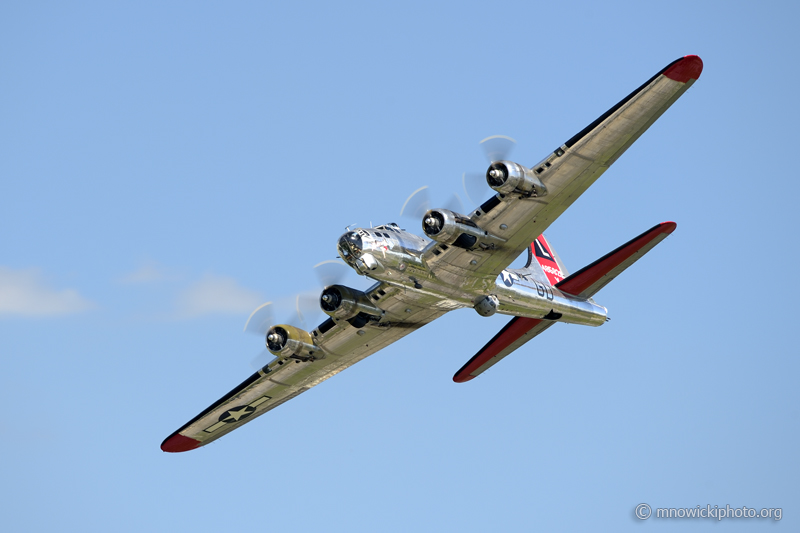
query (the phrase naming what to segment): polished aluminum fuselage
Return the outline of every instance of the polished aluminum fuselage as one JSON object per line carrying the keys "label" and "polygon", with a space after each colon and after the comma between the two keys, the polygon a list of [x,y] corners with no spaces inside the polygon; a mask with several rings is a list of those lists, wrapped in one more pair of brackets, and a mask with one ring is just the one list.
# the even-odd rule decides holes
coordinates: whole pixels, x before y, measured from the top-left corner
{"label": "polished aluminum fuselage", "polygon": [[476,277],[466,280],[459,276],[449,275],[446,263],[432,265],[426,258],[435,257],[441,245],[405,231],[394,225],[366,229],[360,228],[348,232],[339,239],[339,255],[359,274],[394,286],[436,298],[439,308],[450,309],[473,307],[488,296],[497,297],[497,312],[502,314],[594,326],[602,325],[607,319],[607,310],[590,300],[565,294],[529,269],[505,269],[495,278]]}

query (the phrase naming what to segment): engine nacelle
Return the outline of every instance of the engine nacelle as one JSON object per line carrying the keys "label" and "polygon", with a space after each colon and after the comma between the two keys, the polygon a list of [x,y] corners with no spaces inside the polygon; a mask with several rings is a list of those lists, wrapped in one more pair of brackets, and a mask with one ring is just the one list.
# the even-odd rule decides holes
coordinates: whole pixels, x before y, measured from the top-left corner
{"label": "engine nacelle", "polygon": [[324,289],[320,297],[320,306],[325,313],[336,319],[346,320],[355,327],[359,328],[364,326],[367,322],[380,320],[383,314],[381,309],[372,304],[364,292],[341,285],[332,285]]}
{"label": "engine nacelle", "polygon": [[488,169],[486,175],[487,182],[491,188],[503,194],[520,193],[528,196],[541,197],[546,195],[547,191],[544,185],[532,170],[513,162],[507,161],[495,161]]}
{"label": "engine nacelle", "polygon": [[488,317],[493,315],[496,313],[499,303],[499,299],[494,295],[489,295],[482,298],[476,302],[474,308],[481,316]]}
{"label": "engine nacelle", "polygon": [[266,338],[266,347],[272,354],[277,356],[281,359],[286,359],[296,356],[301,359],[314,359],[319,349],[313,342],[311,335],[307,332],[289,325],[282,324],[271,327],[267,333]]}
{"label": "engine nacelle", "polygon": [[487,249],[505,241],[481,229],[469,218],[445,209],[434,209],[427,212],[424,216],[422,222],[423,231],[428,237],[442,244],[448,244],[467,249],[471,249],[482,244]]}

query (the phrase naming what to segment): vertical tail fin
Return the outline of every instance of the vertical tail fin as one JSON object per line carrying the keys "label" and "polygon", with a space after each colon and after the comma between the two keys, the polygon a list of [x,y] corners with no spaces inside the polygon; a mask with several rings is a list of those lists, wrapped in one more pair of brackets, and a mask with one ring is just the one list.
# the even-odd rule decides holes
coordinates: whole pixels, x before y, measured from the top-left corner
{"label": "vertical tail fin", "polygon": [[528,249],[528,261],[524,270],[542,271],[541,272],[553,287],[569,275],[559,257],[543,234],[542,234],[531,243]]}

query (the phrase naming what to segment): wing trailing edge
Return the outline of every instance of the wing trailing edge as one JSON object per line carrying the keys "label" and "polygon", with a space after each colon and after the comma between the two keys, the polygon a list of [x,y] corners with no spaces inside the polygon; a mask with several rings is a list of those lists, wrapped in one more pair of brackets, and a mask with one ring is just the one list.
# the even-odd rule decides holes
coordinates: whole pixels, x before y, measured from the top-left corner
{"label": "wing trailing edge", "polygon": [[[634,263],[675,230],[677,226],[675,222],[664,222],[653,227],[609,253],[557,283],[555,287],[563,292],[582,298],[590,298],[622,272]],[[473,379],[521,346],[551,326],[554,321],[515,317],[453,376],[453,382],[462,383]]]}

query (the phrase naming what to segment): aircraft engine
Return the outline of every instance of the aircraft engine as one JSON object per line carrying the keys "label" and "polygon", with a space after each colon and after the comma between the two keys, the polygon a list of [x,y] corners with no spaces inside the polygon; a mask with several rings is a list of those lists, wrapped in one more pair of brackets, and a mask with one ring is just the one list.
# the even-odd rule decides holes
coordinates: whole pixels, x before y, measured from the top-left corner
{"label": "aircraft engine", "polygon": [[487,171],[486,176],[487,182],[491,188],[503,194],[510,194],[515,192],[524,194],[528,196],[540,197],[547,195],[547,190],[543,184],[532,170],[513,162],[507,161],[497,161],[492,163]]}
{"label": "aircraft engine", "polygon": [[341,285],[332,285],[324,289],[320,297],[320,306],[325,313],[336,319],[346,320],[355,327],[362,328],[367,322],[380,320],[383,314],[381,309],[371,304],[368,297],[364,292]]}
{"label": "aircraft engine", "polygon": [[287,359],[293,356],[298,356],[301,358],[314,358],[314,354],[319,350],[314,344],[311,335],[305,331],[285,324],[271,327],[268,331],[266,337],[266,347],[272,354],[277,356],[281,359]]}
{"label": "aircraft engine", "polygon": [[424,216],[422,223],[423,230],[426,235],[439,243],[448,244],[467,249],[472,249],[482,242],[487,248],[504,241],[479,228],[474,222],[467,217],[445,209],[429,210]]}

